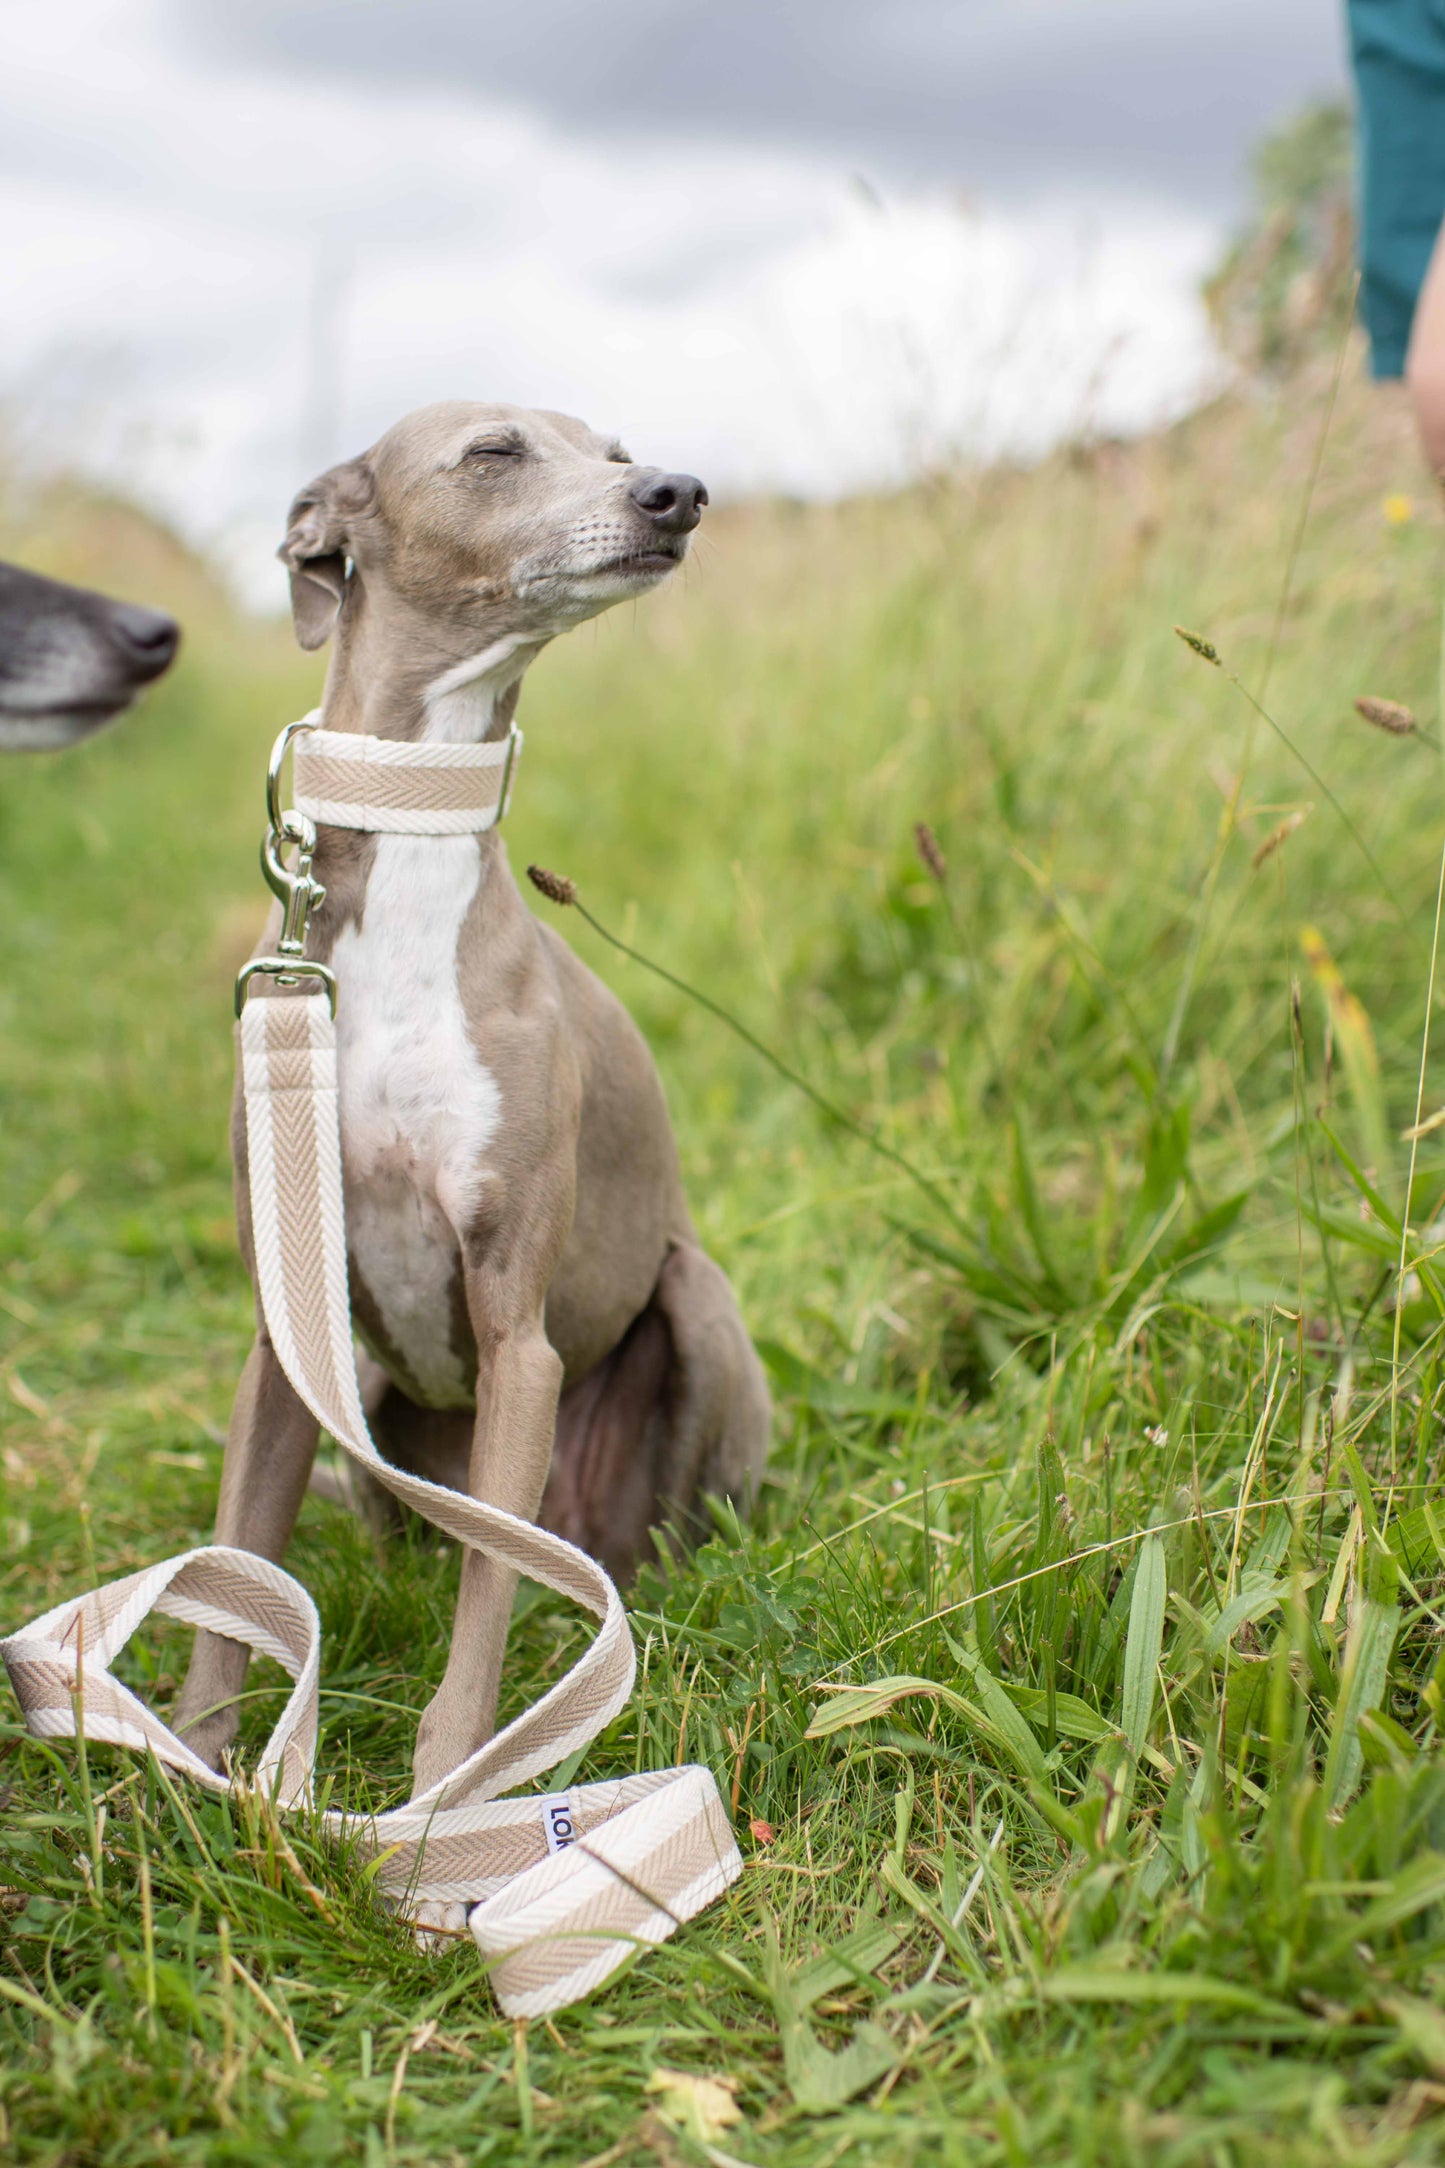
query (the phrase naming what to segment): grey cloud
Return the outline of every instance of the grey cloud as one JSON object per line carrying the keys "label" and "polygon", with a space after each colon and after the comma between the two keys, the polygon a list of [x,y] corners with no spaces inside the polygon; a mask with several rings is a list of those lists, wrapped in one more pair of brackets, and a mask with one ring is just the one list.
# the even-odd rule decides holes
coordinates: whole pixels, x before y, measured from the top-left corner
{"label": "grey cloud", "polygon": [[1343,86],[1342,0],[504,0],[164,0],[175,33],[209,51],[287,72],[405,82],[511,100],[582,134],[654,143],[704,137],[810,150],[883,179],[951,184],[1008,198],[1075,184],[1159,194],[1217,214],[1237,203],[1249,145],[1284,111]]}

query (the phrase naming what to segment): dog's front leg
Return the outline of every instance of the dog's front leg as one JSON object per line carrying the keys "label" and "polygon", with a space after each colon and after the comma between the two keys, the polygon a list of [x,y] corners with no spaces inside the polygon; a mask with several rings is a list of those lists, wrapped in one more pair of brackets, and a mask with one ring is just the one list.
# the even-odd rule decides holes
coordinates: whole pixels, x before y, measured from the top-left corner
{"label": "dog's front leg", "polygon": [[[280,1562],[291,1535],[315,1457],[319,1426],[287,1381],[263,1326],[246,1363],[235,1400],[225,1452],[214,1540]],[[236,1734],[238,1703],[251,1652],[245,1644],[202,1630],[197,1632],[188,1672],[173,1718],[174,1728],[201,1757],[217,1768]]]}
{"label": "dog's front leg", "polygon": [[[476,1423],[467,1481],[471,1496],[531,1521],[537,1517],[550,1466],[563,1365],[544,1334],[540,1295],[532,1312],[499,1329],[494,1302],[468,1288],[479,1352]],[[491,1737],[494,1728],[501,1672],[517,1575],[481,1553],[469,1550],[464,1555],[450,1651],[443,1680],[420,1722],[414,1760],[414,1788],[417,1793],[444,1776]]]}

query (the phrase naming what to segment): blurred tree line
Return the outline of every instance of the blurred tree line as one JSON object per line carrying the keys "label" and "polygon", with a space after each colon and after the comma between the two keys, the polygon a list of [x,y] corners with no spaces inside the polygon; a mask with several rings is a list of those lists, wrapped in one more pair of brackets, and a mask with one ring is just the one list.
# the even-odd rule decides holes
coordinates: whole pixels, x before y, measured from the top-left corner
{"label": "blurred tree line", "polygon": [[1343,102],[1311,105],[1263,139],[1252,158],[1253,206],[1249,219],[1203,290],[1215,332],[1226,352],[1251,374],[1285,378],[1322,351],[1336,349],[1354,298],[1354,116]]}

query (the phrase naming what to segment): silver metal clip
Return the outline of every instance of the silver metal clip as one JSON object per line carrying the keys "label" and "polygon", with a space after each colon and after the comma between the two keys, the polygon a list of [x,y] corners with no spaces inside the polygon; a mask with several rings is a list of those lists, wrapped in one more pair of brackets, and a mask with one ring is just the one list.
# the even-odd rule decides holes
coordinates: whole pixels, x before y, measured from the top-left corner
{"label": "silver metal clip", "polygon": [[[280,773],[291,738],[299,731],[315,727],[309,719],[288,725],[277,738],[268,763],[266,790],[268,828],[260,846],[263,876],[283,907],[282,931],[275,955],[251,959],[237,976],[235,1000],[236,1014],[240,1016],[252,978],[269,977],[285,988],[299,984],[303,978],[317,979],[326,989],[332,1016],[336,1014],[337,986],[334,974],[325,965],[306,959],[304,952],[311,913],[324,905],[326,889],[311,876],[317,837],[315,824],[293,809],[283,809],[280,800]],[[295,848],[295,865],[288,865],[283,854],[290,846]]]}

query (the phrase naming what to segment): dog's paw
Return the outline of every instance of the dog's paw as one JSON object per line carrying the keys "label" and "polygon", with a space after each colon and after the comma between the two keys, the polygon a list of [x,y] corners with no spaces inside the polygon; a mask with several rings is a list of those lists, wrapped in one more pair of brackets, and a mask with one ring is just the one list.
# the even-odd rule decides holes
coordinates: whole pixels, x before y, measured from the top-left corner
{"label": "dog's paw", "polygon": [[439,1951],[452,1942],[467,1935],[468,1904],[460,1901],[422,1900],[395,1907],[412,1928],[414,1942],[419,1950],[427,1952]]}

